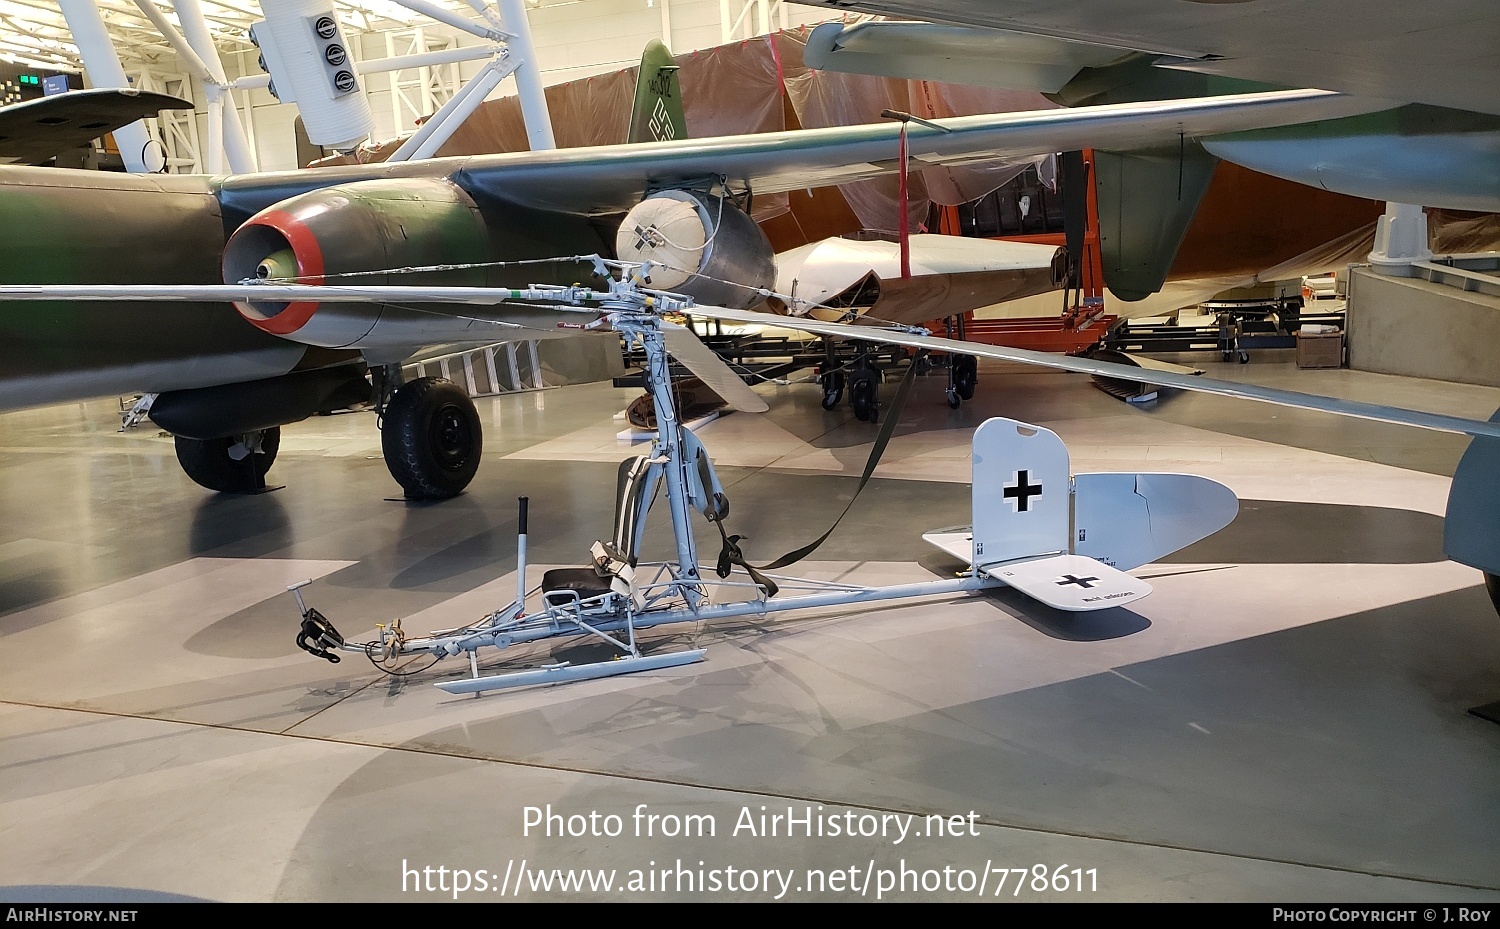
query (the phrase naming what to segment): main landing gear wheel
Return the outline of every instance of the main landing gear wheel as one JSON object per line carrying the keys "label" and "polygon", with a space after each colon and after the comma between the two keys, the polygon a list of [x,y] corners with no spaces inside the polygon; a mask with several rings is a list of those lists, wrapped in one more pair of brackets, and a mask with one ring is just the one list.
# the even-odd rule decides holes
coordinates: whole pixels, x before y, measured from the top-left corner
{"label": "main landing gear wheel", "polygon": [[968,401],[973,399],[977,386],[977,358],[970,355],[960,355],[952,358],[953,372],[953,389],[961,401]]}
{"label": "main landing gear wheel", "polygon": [[280,428],[274,427],[257,433],[206,440],[191,439],[179,436],[174,437],[176,453],[180,465],[190,478],[203,487],[222,493],[251,493],[265,489],[265,476],[274,462],[279,446]]}
{"label": "main landing gear wheel", "polygon": [[850,403],[857,420],[872,423],[877,422],[879,413],[878,396],[878,383],[875,373],[868,369],[854,372],[850,380]]}
{"label": "main landing gear wheel", "polygon": [[472,401],[461,387],[443,378],[424,377],[398,387],[385,409],[382,420],[382,447],[387,466],[409,499],[424,500],[448,499],[461,493],[474,477],[481,457],[482,435],[479,417]]}
{"label": "main landing gear wheel", "polygon": [[823,390],[822,407],[826,410],[833,410],[842,399],[846,385],[844,372],[840,371],[833,371],[820,375],[820,381]]}

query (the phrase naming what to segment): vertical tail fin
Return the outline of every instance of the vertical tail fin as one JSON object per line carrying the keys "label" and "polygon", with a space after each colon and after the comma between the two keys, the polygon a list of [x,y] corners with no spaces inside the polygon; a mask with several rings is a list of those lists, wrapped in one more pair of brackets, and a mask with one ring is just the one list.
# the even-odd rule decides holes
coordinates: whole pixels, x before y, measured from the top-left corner
{"label": "vertical tail fin", "polygon": [[652,40],[644,49],[638,74],[634,104],[626,143],[634,143],[686,139],[687,135],[678,77],[678,67],[666,46],[658,40]]}

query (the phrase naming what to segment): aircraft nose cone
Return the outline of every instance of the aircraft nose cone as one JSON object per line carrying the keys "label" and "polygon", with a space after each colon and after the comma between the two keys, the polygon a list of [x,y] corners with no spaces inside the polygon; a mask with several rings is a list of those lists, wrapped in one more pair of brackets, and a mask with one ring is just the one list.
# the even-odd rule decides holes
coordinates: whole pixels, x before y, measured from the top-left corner
{"label": "aircraft nose cone", "polygon": [[297,265],[295,253],[290,249],[284,249],[268,256],[255,267],[255,274],[258,279],[263,281],[272,280],[288,282],[295,280],[297,276]]}

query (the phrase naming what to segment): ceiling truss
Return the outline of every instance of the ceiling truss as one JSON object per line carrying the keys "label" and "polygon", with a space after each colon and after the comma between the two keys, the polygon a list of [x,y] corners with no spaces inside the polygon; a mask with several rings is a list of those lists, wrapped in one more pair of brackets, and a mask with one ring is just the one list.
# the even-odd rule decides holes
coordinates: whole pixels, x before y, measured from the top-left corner
{"label": "ceiling truss", "polygon": [[[82,70],[82,61],[57,3],[46,0],[0,0],[0,58],[66,70]],[[121,60],[127,69],[155,64],[175,57],[171,47],[132,0],[96,0]],[[199,0],[211,34],[222,55],[230,55],[254,48],[248,37],[249,25],[263,17],[255,0]],[[334,0],[346,33],[355,34],[409,28],[424,18],[387,0]],[[464,0],[435,0],[438,4],[473,19],[475,9]],[[171,0],[150,0],[176,27],[181,28]]]}

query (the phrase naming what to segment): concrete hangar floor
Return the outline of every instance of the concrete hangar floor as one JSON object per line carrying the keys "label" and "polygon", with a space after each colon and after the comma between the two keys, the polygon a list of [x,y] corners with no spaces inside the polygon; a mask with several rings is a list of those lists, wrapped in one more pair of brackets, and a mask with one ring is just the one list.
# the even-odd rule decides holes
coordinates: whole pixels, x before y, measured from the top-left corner
{"label": "concrete hangar floor", "polygon": [[[9,899],[109,899],[109,888],[235,901],[975,899],[1021,900],[1500,901],[1500,727],[1465,712],[1500,698],[1500,627],[1477,572],[1442,559],[1440,513],[1463,439],[1196,395],[1171,395],[1149,410],[1128,408],[1077,376],[995,365],[983,368],[977,401],[949,412],[937,378],[920,380],[877,479],[833,538],[798,572],[886,583],[929,578],[956,566],[919,541],[922,530],[967,522],[969,434],[996,413],[1050,426],[1069,443],[1076,470],[1185,469],[1228,482],[1243,500],[1228,529],[1138,573],[1156,587],[1136,610],[1065,616],[1007,594],[794,615],[679,632],[709,649],[706,662],[673,670],[476,697],[451,697],[428,685],[467,670],[457,659],[405,680],[383,676],[354,655],[332,666],[294,649],[295,611],[285,585],[312,576],[306,595],[352,639],[399,615],[411,632],[464,623],[507,602],[513,589],[517,494],[530,494],[532,570],[573,563],[608,529],[624,392],[600,384],[482,400],[487,457],[469,493],[437,506],[397,503],[367,415],[321,418],[287,428],[273,476],[286,489],[256,497],[215,497],[180,474],[169,441],[146,430],[117,436],[111,402],[0,416],[0,869]],[[729,522],[762,561],[820,534],[851,494],[875,431],[807,386],[764,388],[772,413],[729,416],[702,429],[735,505]],[[1341,371],[1299,372],[1274,352],[1247,366],[1211,364],[1212,374],[1482,417],[1500,405],[1500,391]]]}

